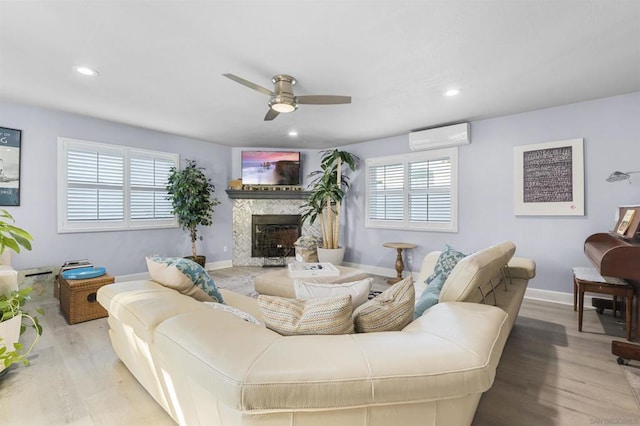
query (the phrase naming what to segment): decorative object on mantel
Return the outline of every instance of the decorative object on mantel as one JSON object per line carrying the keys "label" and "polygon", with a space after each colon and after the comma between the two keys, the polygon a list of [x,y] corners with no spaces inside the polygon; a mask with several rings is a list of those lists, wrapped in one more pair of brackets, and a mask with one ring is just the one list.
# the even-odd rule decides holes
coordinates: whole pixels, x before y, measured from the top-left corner
{"label": "decorative object on mantel", "polygon": [[212,197],[215,187],[211,180],[203,172],[204,168],[198,166],[196,161],[187,159],[185,168],[181,170],[171,167],[166,189],[169,195],[168,199],[172,201],[172,213],[176,215],[178,222],[190,235],[192,246],[192,256],[185,257],[198,263],[204,267],[206,262],[206,256],[197,256],[196,239],[202,240],[202,236],[198,234],[198,226],[211,226],[214,207],[220,203],[217,198]]}
{"label": "decorative object on mantel", "polygon": [[234,179],[236,180],[231,180],[229,183],[229,189],[234,190],[242,190],[243,188],[242,179]]}
{"label": "decorative object on mantel", "polygon": [[349,177],[343,174],[343,169],[345,165],[352,171],[356,170],[359,157],[348,152],[335,149],[321,152],[321,169],[310,173],[310,177],[315,177],[310,184],[310,193],[302,208],[303,213],[302,218],[303,222],[307,220],[312,224],[319,218],[322,230],[323,247],[318,247],[318,257],[320,262],[328,262],[337,265],[341,265],[344,254],[344,247],[339,247],[340,215],[341,203],[349,186]]}
{"label": "decorative object on mantel", "polygon": [[551,142],[514,147],[514,161],[515,191],[514,198],[516,215],[552,216],[584,216],[584,181],[583,138],[563,141]]}
{"label": "decorative object on mantel", "polygon": [[631,183],[630,176],[632,174],[640,173],[640,171],[628,171],[630,172],[613,171],[606,180],[608,182],[616,182],[624,180],[629,180],[629,183]]}

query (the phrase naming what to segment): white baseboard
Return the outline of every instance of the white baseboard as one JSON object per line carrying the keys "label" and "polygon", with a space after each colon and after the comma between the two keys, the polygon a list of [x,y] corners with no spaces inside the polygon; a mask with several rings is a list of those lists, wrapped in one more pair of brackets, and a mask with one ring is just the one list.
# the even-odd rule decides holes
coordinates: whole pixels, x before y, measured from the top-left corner
{"label": "white baseboard", "polygon": [[207,270],[215,270],[219,269],[230,268],[234,265],[232,265],[232,261],[230,258],[229,260],[225,260],[221,261],[213,262],[206,263],[205,268]]}
{"label": "white baseboard", "polygon": [[116,276],[115,278],[115,282],[123,282],[132,281],[145,280],[149,280],[150,276],[148,272],[143,273],[131,274],[126,275]]}

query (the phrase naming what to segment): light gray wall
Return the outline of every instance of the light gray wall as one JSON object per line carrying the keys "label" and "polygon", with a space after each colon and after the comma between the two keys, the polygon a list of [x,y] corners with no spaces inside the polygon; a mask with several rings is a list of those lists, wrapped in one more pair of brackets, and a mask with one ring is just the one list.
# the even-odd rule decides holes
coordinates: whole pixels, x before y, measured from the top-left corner
{"label": "light gray wall", "polygon": [[[215,210],[212,227],[203,230],[204,241],[198,243],[199,253],[207,256],[207,263],[230,259],[232,250],[232,218],[231,203],[224,191],[230,178],[231,149],[220,145],[81,116],[8,102],[0,102],[0,126],[22,130],[21,173],[21,205],[17,207],[4,207],[14,216],[17,225],[31,232],[34,237],[33,250],[13,255],[13,265],[18,269],[25,269],[39,266],[60,265],[66,260],[87,258],[95,264],[104,266],[114,275],[138,273],[146,271],[145,256],[152,254],[167,256],[182,256],[190,254],[190,242],[185,231],[179,228],[175,229],[63,234],[57,234],[57,183],[56,172],[57,138],[61,136],[85,140],[156,150],[179,153],[181,159],[196,159],[216,186],[216,197],[222,202]],[[225,254],[224,245],[228,250]]]}
{"label": "light gray wall", "polygon": [[[516,255],[534,259],[537,264],[537,277],[531,282],[530,287],[572,293],[571,266],[591,266],[583,252],[583,241],[592,233],[605,232],[614,228],[616,205],[640,204],[640,175],[632,175],[631,185],[627,182],[609,183],[604,181],[611,171],[640,170],[640,92],[631,94],[479,121],[471,123],[471,144],[459,147],[459,232],[446,233],[369,229],[364,226],[364,163],[353,178],[353,185],[348,197],[346,217],[342,239],[347,248],[345,259],[349,262],[388,268],[394,268],[395,251],[382,247],[384,242],[399,241],[419,244],[418,248],[409,253],[414,258],[410,269],[418,271],[421,259],[427,252],[440,249],[446,242],[464,252],[472,252],[491,244],[506,240],[512,240],[517,246]],[[514,197],[513,146],[564,140],[584,138],[585,192],[585,217],[539,217],[514,215]],[[407,135],[342,147],[363,159],[409,152]]]}

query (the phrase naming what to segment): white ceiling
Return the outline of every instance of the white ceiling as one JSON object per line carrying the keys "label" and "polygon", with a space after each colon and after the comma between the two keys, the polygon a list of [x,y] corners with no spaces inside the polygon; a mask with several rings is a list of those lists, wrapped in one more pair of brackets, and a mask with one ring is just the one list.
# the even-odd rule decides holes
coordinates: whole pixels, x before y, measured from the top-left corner
{"label": "white ceiling", "polygon": [[[0,1],[0,98],[62,110],[205,140],[229,146],[324,148],[402,134],[418,129],[533,110],[640,90],[640,1],[304,1]],[[271,89],[271,76],[288,73],[296,78],[295,94],[352,95],[352,104],[329,106],[303,105],[296,111],[265,123],[268,97],[221,76],[229,72]],[[89,64],[101,73],[98,78],[88,78],[73,72],[72,65]],[[463,90],[456,98],[443,98],[442,93],[453,86]],[[286,136],[292,128],[299,132],[297,139]]]}

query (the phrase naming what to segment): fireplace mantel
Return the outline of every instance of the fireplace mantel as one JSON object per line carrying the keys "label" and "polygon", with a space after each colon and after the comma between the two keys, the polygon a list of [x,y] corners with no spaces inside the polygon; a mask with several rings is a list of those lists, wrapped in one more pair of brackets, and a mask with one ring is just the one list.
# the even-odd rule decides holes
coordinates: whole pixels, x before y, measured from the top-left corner
{"label": "fireplace mantel", "polygon": [[230,199],[307,199],[310,193],[309,191],[289,190],[235,190],[227,189],[225,191]]}

